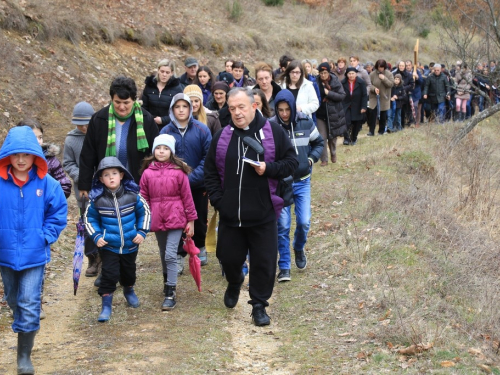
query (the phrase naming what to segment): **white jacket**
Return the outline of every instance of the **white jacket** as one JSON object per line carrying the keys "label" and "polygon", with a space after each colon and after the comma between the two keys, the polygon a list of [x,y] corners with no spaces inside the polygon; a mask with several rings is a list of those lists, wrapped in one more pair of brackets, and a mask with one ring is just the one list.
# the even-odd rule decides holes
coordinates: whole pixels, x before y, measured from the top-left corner
{"label": "white jacket", "polygon": [[[304,78],[303,82],[298,92],[296,100],[296,105],[301,108],[301,112],[309,116],[316,112],[319,107],[319,101],[315,90],[312,82]],[[281,82],[281,88],[286,89],[286,82]]]}

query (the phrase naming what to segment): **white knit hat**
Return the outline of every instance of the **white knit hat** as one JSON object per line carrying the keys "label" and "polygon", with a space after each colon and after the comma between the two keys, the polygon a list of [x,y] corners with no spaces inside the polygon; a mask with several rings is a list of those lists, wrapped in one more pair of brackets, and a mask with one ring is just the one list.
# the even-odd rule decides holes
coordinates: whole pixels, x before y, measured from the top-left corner
{"label": "white knit hat", "polygon": [[166,146],[171,150],[172,154],[176,155],[175,154],[175,143],[176,143],[175,139],[172,135],[166,134],[161,134],[154,139],[153,148],[153,153],[157,146],[162,145]]}

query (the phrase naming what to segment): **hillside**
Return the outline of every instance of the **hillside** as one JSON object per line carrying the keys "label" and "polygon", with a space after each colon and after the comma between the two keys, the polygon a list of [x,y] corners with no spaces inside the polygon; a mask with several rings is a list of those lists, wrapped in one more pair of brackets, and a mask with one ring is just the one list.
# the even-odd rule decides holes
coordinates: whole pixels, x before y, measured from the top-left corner
{"label": "hillside", "polygon": [[[114,75],[125,74],[134,77],[141,91],[145,76],[154,71],[158,60],[165,57],[177,60],[179,75],[183,73],[183,62],[186,56],[194,56],[217,72],[222,70],[224,59],[237,58],[245,62],[252,72],[253,63],[262,60],[277,66],[279,56],[287,52],[300,59],[328,57],[332,59],[358,53],[362,61],[375,60],[382,57],[392,61],[403,58],[411,58],[417,32],[403,23],[397,23],[392,32],[386,32],[375,25],[368,10],[371,3],[367,1],[332,2],[329,7],[311,7],[287,0],[282,7],[265,7],[260,0],[240,0],[241,11],[237,21],[231,20],[231,2],[208,0],[193,7],[191,3],[182,1],[127,0],[115,1],[10,0],[0,2],[0,57],[3,63],[0,75],[0,126],[4,130],[24,117],[36,117],[45,125],[49,141],[62,143],[64,134],[70,129],[68,122],[73,106],[77,101],[86,100],[98,109],[108,102],[109,83]],[[435,34],[431,34],[425,41],[421,41],[421,58],[425,61],[440,56]]]}

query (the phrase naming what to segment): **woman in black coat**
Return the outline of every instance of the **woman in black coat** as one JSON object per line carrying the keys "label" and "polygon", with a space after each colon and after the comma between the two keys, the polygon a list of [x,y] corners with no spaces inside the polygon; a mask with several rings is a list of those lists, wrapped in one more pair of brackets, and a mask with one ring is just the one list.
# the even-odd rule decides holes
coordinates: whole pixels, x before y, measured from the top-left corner
{"label": "woman in black coat", "polygon": [[365,112],[366,114],[368,98],[365,81],[357,77],[357,72],[356,68],[350,67],[346,69],[346,77],[342,80],[342,85],[346,94],[343,103],[347,127],[347,131],[344,137],[344,144],[348,144],[355,145],[357,141],[357,137],[366,118]]}
{"label": "woman in black coat", "polygon": [[[342,135],[346,130],[346,121],[342,102],[346,94],[341,84],[336,76],[330,73],[330,67],[328,63],[321,63],[318,67],[319,75],[317,80],[321,96],[320,105],[316,113],[318,130],[323,138],[328,141],[328,146],[330,153],[332,163],[336,163],[336,149],[337,137]],[[328,152],[327,147],[324,147],[321,157],[321,166],[326,166],[328,163]]]}
{"label": "woman in black coat", "polygon": [[159,130],[164,126],[170,123],[169,110],[172,99],[176,94],[183,92],[183,89],[178,78],[174,77],[175,65],[173,61],[164,59],[158,63],[158,72],[154,75],[148,76],[145,80],[145,87],[142,96],[142,107],[152,114]]}

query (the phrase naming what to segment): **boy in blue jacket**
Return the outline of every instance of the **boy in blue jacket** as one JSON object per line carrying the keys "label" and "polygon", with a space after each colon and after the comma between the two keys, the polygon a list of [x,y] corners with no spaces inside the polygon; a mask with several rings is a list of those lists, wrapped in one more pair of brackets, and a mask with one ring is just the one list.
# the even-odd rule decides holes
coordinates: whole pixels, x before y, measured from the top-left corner
{"label": "boy in blue jacket", "polygon": [[13,331],[18,334],[17,357],[17,374],[34,374],[34,368],[31,361],[31,353],[34,343],[34,338],[40,327],[41,292],[45,266],[50,260],[50,245],[55,242],[67,223],[67,203],[60,183],[47,174],[48,168],[43,152],[32,129],[27,126],[19,126],[10,130],[0,150],[0,189],[2,196],[0,207],[0,270],[4,286],[5,297],[14,314]]}
{"label": "boy in blue jacket", "polygon": [[137,308],[140,304],[133,287],[136,280],[136,259],[139,245],[143,242],[150,227],[150,210],[148,204],[139,194],[139,187],[134,181],[132,176],[116,157],[106,157],[101,160],[94,176],[91,190],[89,195],[90,201],[84,217],[87,232],[99,249],[100,257],[102,261],[102,278],[98,292],[102,299],[102,310],[98,318],[99,323],[110,320],[113,295],[118,281],[123,285],[123,292],[129,306]]}

